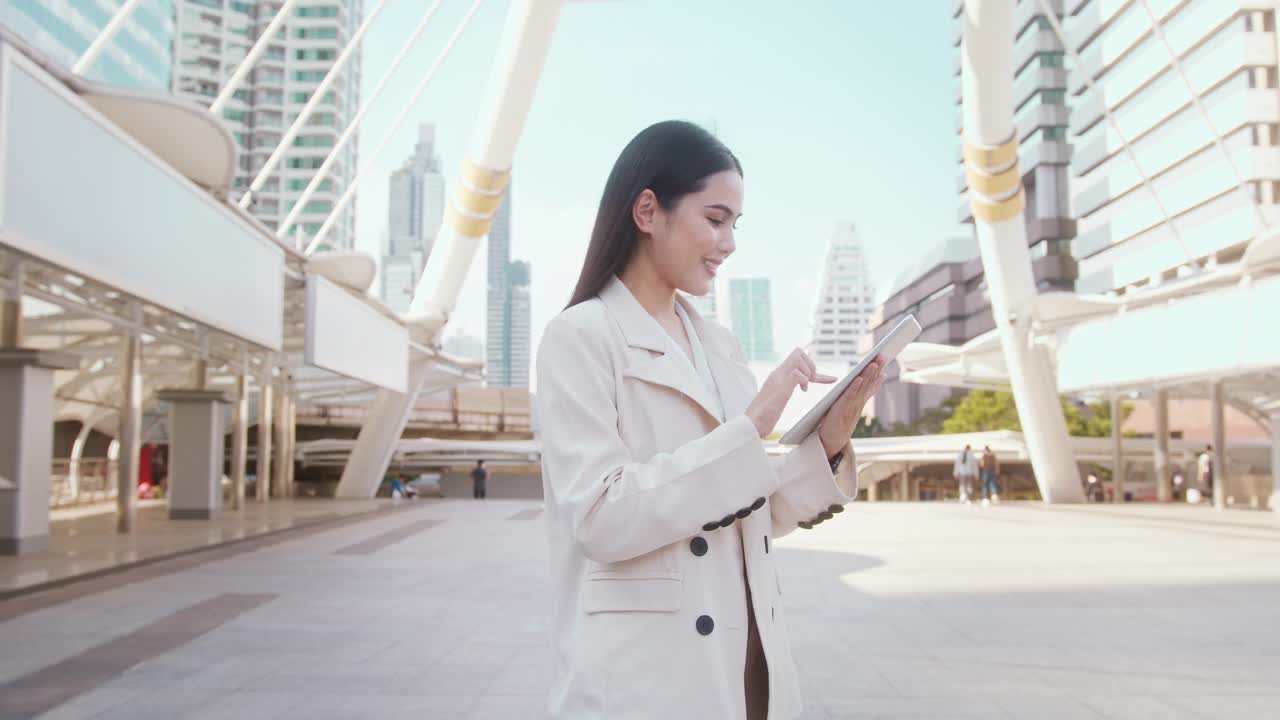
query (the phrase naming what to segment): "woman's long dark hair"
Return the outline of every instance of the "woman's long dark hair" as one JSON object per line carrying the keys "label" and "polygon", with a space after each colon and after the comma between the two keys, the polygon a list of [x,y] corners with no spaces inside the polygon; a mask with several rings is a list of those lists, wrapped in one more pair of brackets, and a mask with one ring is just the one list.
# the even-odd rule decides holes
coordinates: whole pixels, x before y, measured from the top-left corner
{"label": "woman's long dark hair", "polygon": [[632,217],[633,204],[644,189],[652,190],[663,210],[671,211],[683,196],[701,191],[708,176],[733,169],[742,175],[742,165],[729,149],[709,132],[694,124],[681,121],[665,121],[653,125],[640,132],[622,151],[611,172],[605,186],[582,270],[568,308],[596,296],[616,273],[621,272],[632,255],[638,232]]}

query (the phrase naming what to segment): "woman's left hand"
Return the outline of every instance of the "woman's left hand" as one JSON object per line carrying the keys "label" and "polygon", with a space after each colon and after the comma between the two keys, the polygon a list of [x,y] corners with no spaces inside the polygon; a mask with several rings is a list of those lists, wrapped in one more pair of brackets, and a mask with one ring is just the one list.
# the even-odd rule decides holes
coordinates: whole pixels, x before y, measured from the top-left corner
{"label": "woman's left hand", "polygon": [[867,402],[879,389],[883,379],[881,372],[883,367],[882,360],[878,359],[871,363],[854,379],[827,413],[819,428],[819,435],[828,460],[841,451],[849,440]]}

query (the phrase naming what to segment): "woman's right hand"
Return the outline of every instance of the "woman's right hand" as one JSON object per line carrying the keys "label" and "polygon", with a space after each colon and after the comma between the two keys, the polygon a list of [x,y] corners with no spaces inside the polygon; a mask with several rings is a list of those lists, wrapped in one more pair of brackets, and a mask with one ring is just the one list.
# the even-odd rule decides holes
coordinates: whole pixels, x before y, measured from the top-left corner
{"label": "woman's right hand", "polygon": [[754,423],[760,437],[765,438],[772,433],[796,386],[807,392],[809,382],[829,384],[835,382],[839,378],[818,373],[815,363],[798,347],[767,377],[756,396],[744,412]]}

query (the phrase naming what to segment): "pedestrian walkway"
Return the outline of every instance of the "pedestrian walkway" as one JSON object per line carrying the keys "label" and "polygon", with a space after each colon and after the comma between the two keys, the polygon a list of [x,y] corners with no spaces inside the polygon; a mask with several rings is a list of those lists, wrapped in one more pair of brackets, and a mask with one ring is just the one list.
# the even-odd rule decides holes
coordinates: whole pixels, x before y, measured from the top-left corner
{"label": "pedestrian walkway", "polygon": [[[904,504],[856,504],[834,521],[777,541],[783,596],[809,718],[894,717],[1001,718],[1145,718],[1274,717],[1280,709],[1280,604],[1280,526],[1271,514],[1166,507]],[[539,718],[551,669],[546,639],[547,580],[543,517],[535,502],[510,500],[422,502],[276,542],[173,571],[158,561],[133,583],[4,614],[0,610],[0,717],[91,718]]]}
{"label": "pedestrian walkway", "polygon": [[224,510],[207,520],[171,520],[164,500],[139,500],[134,533],[117,533],[115,503],[56,510],[51,515],[49,547],[47,552],[18,556],[0,556],[0,599],[18,591],[97,574],[119,568],[271,534],[307,527],[397,507],[391,500],[347,500],[288,498],[274,498],[263,504],[250,499],[241,511]]}

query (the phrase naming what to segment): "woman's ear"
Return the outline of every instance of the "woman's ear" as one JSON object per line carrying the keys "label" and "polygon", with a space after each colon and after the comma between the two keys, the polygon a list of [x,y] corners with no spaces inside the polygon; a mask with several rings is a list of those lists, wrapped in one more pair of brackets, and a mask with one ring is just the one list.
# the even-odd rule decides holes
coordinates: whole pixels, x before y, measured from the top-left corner
{"label": "woman's ear", "polygon": [[649,189],[644,189],[633,203],[632,212],[633,221],[639,232],[646,234],[652,234],[659,209],[658,201],[654,192]]}

